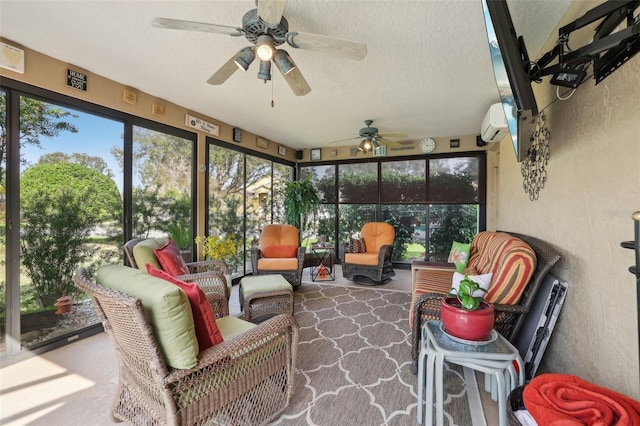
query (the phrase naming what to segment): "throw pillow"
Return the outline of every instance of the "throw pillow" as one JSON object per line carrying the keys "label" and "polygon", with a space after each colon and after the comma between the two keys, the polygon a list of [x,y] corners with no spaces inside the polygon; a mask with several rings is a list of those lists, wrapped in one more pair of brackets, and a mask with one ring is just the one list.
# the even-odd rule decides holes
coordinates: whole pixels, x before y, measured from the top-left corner
{"label": "throw pillow", "polygon": [[465,244],[454,241],[451,248],[448,260],[448,263],[454,263],[456,267],[456,272],[462,272],[466,267],[469,260],[469,256],[471,244]]}
{"label": "throw pillow", "polygon": [[167,243],[159,249],[155,249],[154,252],[163,270],[173,276],[178,276],[188,274],[189,270],[184,261],[176,244],[172,239],[168,239]]}
{"label": "throw pillow", "polygon": [[194,322],[190,303],[185,293],[176,286],[161,279],[152,276],[143,270],[136,269],[121,265],[107,265],[100,268],[96,275],[96,283],[131,295],[141,300],[166,364],[174,368],[185,369],[193,368],[197,363],[198,343],[194,329]]}
{"label": "throw pillow", "polygon": [[149,274],[156,277],[161,278],[177,286],[182,289],[188,298],[191,306],[196,336],[198,341],[199,350],[202,351],[210,347],[223,341],[222,336],[217,326],[215,316],[209,303],[202,289],[197,284],[184,282],[175,278],[169,274],[161,270],[156,269],[151,265],[147,263],[146,267]]}
{"label": "throw pillow", "polygon": [[270,258],[292,258],[297,256],[298,247],[294,245],[270,245],[263,248],[262,253],[263,257]]}
{"label": "throw pillow", "polygon": [[352,253],[365,253],[366,251],[366,247],[365,242],[363,238],[358,238],[356,239],[352,237],[350,237],[349,244],[349,252]]}
{"label": "throw pillow", "polygon": [[[472,281],[476,282],[481,288],[488,291],[491,283],[492,273],[480,275],[468,275],[468,278]],[[452,288],[459,289],[460,283],[465,277],[465,275],[458,272],[454,272],[452,283]],[[473,294],[474,297],[484,296],[487,294],[477,289]]]}

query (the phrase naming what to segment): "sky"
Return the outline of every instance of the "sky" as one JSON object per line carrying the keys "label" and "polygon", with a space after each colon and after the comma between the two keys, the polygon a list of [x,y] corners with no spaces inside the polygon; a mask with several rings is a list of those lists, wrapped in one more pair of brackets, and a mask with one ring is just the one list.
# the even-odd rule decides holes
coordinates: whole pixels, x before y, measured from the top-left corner
{"label": "sky", "polygon": [[[62,132],[57,138],[41,138],[41,149],[32,145],[27,145],[21,150],[22,156],[27,162],[27,167],[36,163],[42,155],[55,152],[62,152],[67,154],[82,153],[103,158],[115,176],[116,184],[122,193],[122,172],[118,163],[110,152],[113,146],[122,148],[124,127],[122,123],[82,112],[64,108],[74,114],[63,119],[73,124],[77,129],[78,133]],[[26,167],[22,165],[21,172]]]}

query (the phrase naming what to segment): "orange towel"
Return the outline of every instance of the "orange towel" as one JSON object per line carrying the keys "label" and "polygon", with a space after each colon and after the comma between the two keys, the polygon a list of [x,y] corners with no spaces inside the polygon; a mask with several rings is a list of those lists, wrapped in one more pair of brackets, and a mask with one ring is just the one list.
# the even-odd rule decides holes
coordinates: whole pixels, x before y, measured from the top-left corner
{"label": "orange towel", "polygon": [[640,425],[640,402],[634,400],[629,397],[609,389],[594,385],[575,376],[556,374],[544,374],[534,378],[523,390],[523,400],[526,408],[539,425],[567,426],[580,425],[587,425],[602,426],[606,425],[627,426]]}

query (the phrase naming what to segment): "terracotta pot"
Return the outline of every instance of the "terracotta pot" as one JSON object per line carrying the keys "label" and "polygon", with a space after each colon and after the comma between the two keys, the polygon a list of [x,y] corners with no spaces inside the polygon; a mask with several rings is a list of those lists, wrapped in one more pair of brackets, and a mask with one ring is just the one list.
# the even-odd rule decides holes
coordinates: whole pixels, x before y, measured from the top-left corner
{"label": "terracotta pot", "polygon": [[441,301],[441,318],[445,331],[450,334],[461,339],[478,341],[486,339],[490,334],[494,324],[494,306],[487,302],[482,302],[478,310],[472,311],[468,311],[460,307],[460,302],[454,297],[444,297]]}
{"label": "terracotta pot", "polygon": [[72,305],[73,301],[72,300],[69,296],[61,296],[63,297],[58,298],[55,304],[54,305],[57,309],[55,313],[57,314],[61,314],[71,312]]}

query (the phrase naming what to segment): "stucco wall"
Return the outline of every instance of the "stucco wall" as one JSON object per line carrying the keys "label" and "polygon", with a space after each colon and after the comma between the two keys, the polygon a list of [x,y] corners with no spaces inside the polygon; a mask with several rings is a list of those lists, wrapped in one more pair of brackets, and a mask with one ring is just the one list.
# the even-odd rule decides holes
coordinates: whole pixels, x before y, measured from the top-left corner
{"label": "stucco wall", "polygon": [[[567,299],[544,358],[544,367],[550,371],[572,374],[640,399],[638,340],[635,279],[627,270],[634,262],[633,251],[620,248],[620,242],[633,239],[632,213],[640,209],[640,55],[637,55],[597,86],[593,79],[584,82],[567,101],[557,101],[544,110],[551,133],[550,146],[551,154],[547,169],[547,181],[537,200],[532,202],[522,189],[522,176],[512,148],[507,140],[502,140],[499,154],[490,154],[490,162],[498,165],[496,189],[497,202],[493,227],[533,235],[550,242],[561,250],[563,259],[553,273],[569,283]],[[555,99],[555,86],[550,85],[548,76],[541,85],[533,85],[540,110]],[[576,1],[559,24],[566,24],[601,2]],[[589,41],[594,31],[588,30],[586,35],[571,38],[581,42],[571,46],[575,48]],[[555,40],[549,40],[543,51],[549,50]]]}

